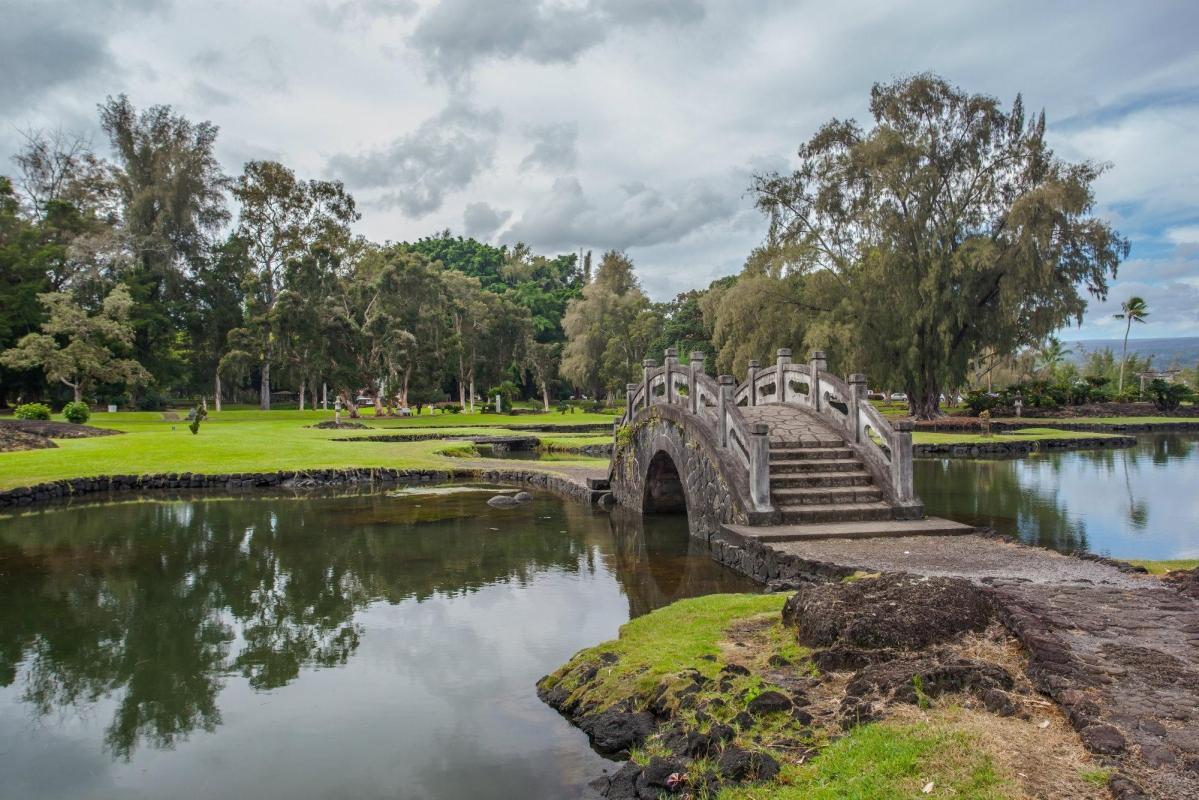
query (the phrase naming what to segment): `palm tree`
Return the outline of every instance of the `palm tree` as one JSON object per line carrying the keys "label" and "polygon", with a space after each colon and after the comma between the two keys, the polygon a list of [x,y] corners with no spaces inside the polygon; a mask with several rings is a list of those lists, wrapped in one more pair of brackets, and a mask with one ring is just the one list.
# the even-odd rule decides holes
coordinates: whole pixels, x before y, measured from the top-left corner
{"label": "palm tree", "polygon": [[1142,297],[1134,296],[1122,304],[1122,312],[1114,315],[1115,319],[1126,321],[1126,331],[1123,342],[1123,350],[1119,377],[1117,394],[1122,393],[1125,368],[1127,357],[1127,344],[1132,322],[1145,323],[1149,314],[1146,301]]}
{"label": "palm tree", "polygon": [[1056,337],[1050,336],[1039,348],[1037,356],[1039,370],[1051,376],[1055,371],[1058,365],[1064,361],[1065,357],[1072,354],[1072,350],[1064,347],[1062,342]]}

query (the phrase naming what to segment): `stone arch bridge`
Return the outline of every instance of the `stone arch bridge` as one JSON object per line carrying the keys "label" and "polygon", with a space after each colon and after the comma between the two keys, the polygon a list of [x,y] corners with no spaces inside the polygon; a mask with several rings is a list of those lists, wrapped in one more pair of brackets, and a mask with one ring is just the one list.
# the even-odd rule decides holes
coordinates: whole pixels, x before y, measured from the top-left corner
{"label": "stone arch bridge", "polygon": [[739,384],[729,374],[714,378],[705,373],[704,353],[694,352],[688,365],[679,365],[675,349],[668,349],[661,367],[647,359],[641,383],[628,385],[627,407],[616,425],[610,480],[612,494],[619,504],[644,513],[687,511],[692,533],[705,539],[722,530],[752,531],[757,539],[778,541],[819,536],[862,536],[944,532],[964,526],[928,519],[913,487],[911,421],[888,421],[866,398],[866,377],[852,374],[847,381],[828,372],[824,353],[814,352],[807,363],[793,363],[790,350],[779,349],[775,364],[765,367],[751,360],[745,380]]}

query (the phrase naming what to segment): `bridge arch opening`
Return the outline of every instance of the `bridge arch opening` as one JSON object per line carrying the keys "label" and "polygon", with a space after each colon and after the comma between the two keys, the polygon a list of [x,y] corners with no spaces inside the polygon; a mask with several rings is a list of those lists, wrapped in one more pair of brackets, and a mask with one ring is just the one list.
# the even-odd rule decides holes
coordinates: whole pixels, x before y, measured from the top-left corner
{"label": "bridge arch opening", "polygon": [[683,483],[673,459],[664,451],[658,451],[650,461],[644,483],[644,494],[642,506],[643,513],[686,513],[687,509]]}

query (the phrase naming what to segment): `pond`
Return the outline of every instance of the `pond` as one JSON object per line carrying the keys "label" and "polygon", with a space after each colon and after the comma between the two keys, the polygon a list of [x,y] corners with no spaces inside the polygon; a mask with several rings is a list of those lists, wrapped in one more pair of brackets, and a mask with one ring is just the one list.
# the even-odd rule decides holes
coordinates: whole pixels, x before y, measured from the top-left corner
{"label": "pond", "polygon": [[581,796],[583,785],[612,765],[591,752],[584,736],[536,698],[534,682],[580,649],[614,637],[621,623],[680,598],[719,591],[756,591],[749,580],[719,567],[687,534],[685,519],[604,514],[545,493],[515,509],[493,510],[484,503],[492,491],[444,491],[434,493],[186,496],[64,507],[0,519],[0,798],[557,798]]}
{"label": "pond", "polygon": [[1028,542],[1063,552],[1083,550],[1119,558],[1166,559],[1199,557],[1199,433],[1140,435],[1134,447],[1083,451],[1052,451],[1017,459],[917,459],[915,467],[916,487],[929,513],[976,525],[985,525]]}

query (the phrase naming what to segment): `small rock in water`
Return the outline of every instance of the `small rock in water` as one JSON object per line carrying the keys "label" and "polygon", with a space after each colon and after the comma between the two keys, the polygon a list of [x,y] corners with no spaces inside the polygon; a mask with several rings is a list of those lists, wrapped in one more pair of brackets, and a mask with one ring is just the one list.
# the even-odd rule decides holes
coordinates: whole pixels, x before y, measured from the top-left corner
{"label": "small rock in water", "polygon": [[525,491],[521,491],[514,495],[513,499],[518,502],[521,503],[531,502],[533,498],[531,494]]}
{"label": "small rock in water", "polygon": [[520,504],[520,502],[513,497],[504,495],[498,495],[491,498],[487,501],[488,505],[495,508],[509,508]]}

